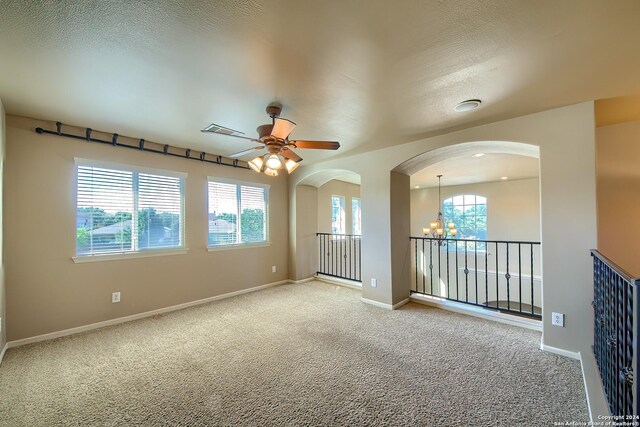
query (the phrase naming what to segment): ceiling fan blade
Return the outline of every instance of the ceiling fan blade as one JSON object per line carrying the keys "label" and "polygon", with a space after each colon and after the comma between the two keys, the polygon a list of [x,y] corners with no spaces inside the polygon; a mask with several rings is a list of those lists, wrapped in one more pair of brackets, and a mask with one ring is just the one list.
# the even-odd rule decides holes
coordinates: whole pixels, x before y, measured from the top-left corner
{"label": "ceiling fan blade", "polygon": [[237,158],[242,156],[253,152],[256,150],[262,149],[265,147],[263,146],[257,146],[259,147],[254,147],[235,153],[232,154],[226,157],[233,158]]}
{"label": "ceiling fan blade", "polygon": [[283,140],[287,138],[291,132],[292,132],[296,125],[295,123],[287,119],[277,118],[275,121],[271,134],[275,138]]}
{"label": "ceiling fan blade", "polygon": [[333,150],[337,150],[340,146],[339,142],[333,141],[316,141],[300,140],[290,141],[290,142],[295,148],[308,149],[318,149]]}
{"label": "ceiling fan blade", "polygon": [[242,139],[260,143],[260,141],[254,138],[246,137],[240,135],[244,135],[244,133],[228,128],[216,124],[212,124],[201,130],[202,133],[210,133]]}
{"label": "ceiling fan blade", "polygon": [[286,147],[283,147],[280,153],[284,158],[294,160],[292,161],[299,162],[303,160],[298,154],[297,154],[290,149]]}

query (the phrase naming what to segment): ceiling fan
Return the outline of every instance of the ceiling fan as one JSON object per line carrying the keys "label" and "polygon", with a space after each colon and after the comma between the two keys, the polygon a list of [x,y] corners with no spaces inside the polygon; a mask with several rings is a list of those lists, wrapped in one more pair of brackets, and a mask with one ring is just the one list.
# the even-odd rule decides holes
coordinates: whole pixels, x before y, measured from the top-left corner
{"label": "ceiling fan", "polygon": [[278,169],[286,169],[288,173],[292,173],[303,159],[292,150],[292,148],[337,150],[340,146],[339,142],[329,141],[290,140],[289,136],[297,124],[287,119],[280,118],[281,108],[280,104],[270,104],[265,110],[272,120],[272,124],[265,124],[257,127],[258,138],[251,138],[246,136],[241,132],[216,124],[212,124],[203,129],[202,132],[219,134],[252,141],[261,145],[232,154],[227,157],[236,158],[255,151],[264,149],[268,151],[265,155],[261,155],[248,162],[249,167],[258,173],[262,172],[271,176],[278,176]]}

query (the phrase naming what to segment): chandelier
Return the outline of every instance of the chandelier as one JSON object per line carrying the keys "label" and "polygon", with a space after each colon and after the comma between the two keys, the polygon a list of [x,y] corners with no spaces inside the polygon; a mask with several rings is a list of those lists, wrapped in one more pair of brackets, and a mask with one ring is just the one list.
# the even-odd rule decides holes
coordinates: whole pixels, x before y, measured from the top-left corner
{"label": "chandelier", "polygon": [[425,236],[429,236],[435,239],[446,239],[449,234],[454,238],[457,234],[457,230],[453,221],[447,222],[443,217],[442,211],[441,186],[441,180],[442,174],[437,175],[438,181],[438,197],[439,209],[437,219],[431,222],[429,227],[423,228],[423,233]]}

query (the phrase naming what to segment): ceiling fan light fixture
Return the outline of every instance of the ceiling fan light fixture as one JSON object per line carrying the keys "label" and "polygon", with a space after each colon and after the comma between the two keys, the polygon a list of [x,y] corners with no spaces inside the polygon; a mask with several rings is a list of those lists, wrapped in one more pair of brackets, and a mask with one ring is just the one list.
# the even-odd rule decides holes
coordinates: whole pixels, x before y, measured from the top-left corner
{"label": "ceiling fan light fixture", "polygon": [[288,173],[290,174],[299,166],[299,162],[296,162],[290,159],[287,159],[285,163],[285,167],[286,167]]}
{"label": "ceiling fan light fixture", "polygon": [[280,155],[271,153],[269,153],[264,157],[265,159],[265,166],[270,169],[276,170],[281,168],[282,167],[283,159]]}
{"label": "ceiling fan light fixture", "polygon": [[264,173],[269,176],[278,176],[278,172],[277,170],[271,169],[267,167],[266,169],[265,167]]}
{"label": "ceiling fan light fixture", "polygon": [[259,156],[248,162],[249,167],[256,172],[260,173],[264,164],[264,162],[261,156]]}

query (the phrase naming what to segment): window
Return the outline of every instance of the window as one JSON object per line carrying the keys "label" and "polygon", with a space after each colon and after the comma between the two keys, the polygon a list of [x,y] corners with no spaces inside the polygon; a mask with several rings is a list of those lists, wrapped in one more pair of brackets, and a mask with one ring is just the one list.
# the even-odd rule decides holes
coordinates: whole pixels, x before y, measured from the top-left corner
{"label": "window", "polygon": [[345,200],[344,196],[340,196],[332,195],[331,200],[332,215],[331,218],[332,234],[346,234],[345,204]]}
{"label": "window", "polygon": [[444,218],[448,221],[453,221],[458,231],[458,238],[462,239],[477,240],[487,240],[487,215],[486,198],[478,195],[459,195],[444,200],[443,205],[443,212]]}
{"label": "window", "polygon": [[76,236],[76,256],[83,256],[137,252],[141,251],[184,247],[184,174],[165,171],[157,171],[139,170],[129,166],[104,164],[96,162],[77,160]]}
{"label": "window", "polygon": [[268,242],[268,187],[258,184],[240,183],[210,178],[208,184],[208,243],[209,247],[244,244]]}
{"label": "window", "polygon": [[361,207],[359,198],[352,198],[352,233],[355,235],[361,235]]}

